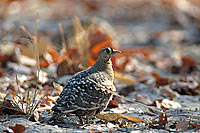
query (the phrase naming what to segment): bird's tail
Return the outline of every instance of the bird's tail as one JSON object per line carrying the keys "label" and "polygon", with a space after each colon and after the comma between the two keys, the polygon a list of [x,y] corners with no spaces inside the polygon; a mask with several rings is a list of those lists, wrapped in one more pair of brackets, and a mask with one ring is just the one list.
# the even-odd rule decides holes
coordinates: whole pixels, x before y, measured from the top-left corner
{"label": "bird's tail", "polygon": [[48,123],[51,124],[58,120],[60,119],[58,118],[61,118],[63,114],[64,113],[59,112],[55,112],[55,110],[52,116],[49,120]]}

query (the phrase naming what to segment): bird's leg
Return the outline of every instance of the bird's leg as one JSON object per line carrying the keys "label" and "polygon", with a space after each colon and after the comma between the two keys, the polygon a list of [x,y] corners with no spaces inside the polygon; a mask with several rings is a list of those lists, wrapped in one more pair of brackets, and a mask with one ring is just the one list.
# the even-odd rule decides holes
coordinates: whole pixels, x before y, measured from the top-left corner
{"label": "bird's leg", "polygon": [[89,124],[89,117],[90,116],[86,115],[86,124]]}
{"label": "bird's leg", "polygon": [[77,116],[78,116],[80,120],[80,124],[83,124],[82,116],[77,114]]}

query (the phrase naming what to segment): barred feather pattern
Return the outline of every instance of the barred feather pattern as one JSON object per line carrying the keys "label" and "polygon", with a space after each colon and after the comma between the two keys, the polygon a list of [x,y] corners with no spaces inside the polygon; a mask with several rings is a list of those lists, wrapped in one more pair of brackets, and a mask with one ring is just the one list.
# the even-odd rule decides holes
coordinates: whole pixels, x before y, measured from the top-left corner
{"label": "barred feather pattern", "polygon": [[113,84],[114,74],[112,67],[112,63],[110,59],[112,55],[116,53],[112,48],[103,48],[99,53],[98,58],[96,62],[93,66],[88,69],[75,74],[67,83],[57,100],[54,107],[51,109],[55,112],[54,113],[50,120],[56,120],[60,118],[63,114],[68,113],[73,113],[77,115],[82,123],[82,116],[86,116],[86,117],[88,121],[88,116],[93,116],[99,113],[106,108],[113,95],[115,88]]}
{"label": "barred feather pattern", "polygon": [[82,115],[86,115],[86,113],[91,114],[87,111],[91,111],[93,113],[95,113],[91,115],[95,115],[99,113],[106,108],[109,102],[109,101],[112,97],[112,93],[109,92],[111,91],[115,91],[115,88],[111,85],[105,85],[101,84],[103,83],[108,80],[108,79],[105,74],[103,74],[100,72],[89,69],[88,70],[78,73],[70,79],[62,92],[58,98],[55,105],[52,109],[55,112],[54,116],[56,113],[55,119],[57,119],[58,112],[63,113],[73,113],[78,110],[82,110]]}

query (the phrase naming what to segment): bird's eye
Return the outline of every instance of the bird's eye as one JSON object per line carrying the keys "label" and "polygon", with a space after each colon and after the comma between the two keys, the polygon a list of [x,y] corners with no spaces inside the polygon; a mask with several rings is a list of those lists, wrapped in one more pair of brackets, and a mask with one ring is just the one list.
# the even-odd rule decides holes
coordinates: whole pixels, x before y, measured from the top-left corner
{"label": "bird's eye", "polygon": [[112,53],[112,49],[111,48],[107,48],[106,51],[107,54],[111,54]]}

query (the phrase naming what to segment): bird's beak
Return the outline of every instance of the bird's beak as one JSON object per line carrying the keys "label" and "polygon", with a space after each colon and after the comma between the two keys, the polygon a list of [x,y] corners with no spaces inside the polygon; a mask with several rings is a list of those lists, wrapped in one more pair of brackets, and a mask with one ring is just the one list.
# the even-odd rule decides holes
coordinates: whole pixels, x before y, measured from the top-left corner
{"label": "bird's beak", "polygon": [[113,54],[118,53],[122,53],[120,52],[122,51],[118,50],[113,49]]}

